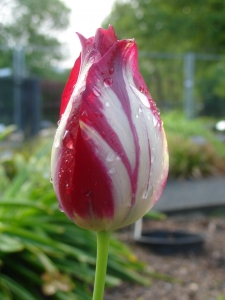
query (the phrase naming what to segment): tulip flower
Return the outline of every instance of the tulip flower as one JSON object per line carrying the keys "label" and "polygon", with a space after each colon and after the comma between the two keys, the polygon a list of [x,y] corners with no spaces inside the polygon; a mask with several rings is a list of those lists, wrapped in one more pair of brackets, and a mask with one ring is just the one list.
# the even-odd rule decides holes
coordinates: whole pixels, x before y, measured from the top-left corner
{"label": "tulip flower", "polygon": [[77,59],[71,73],[63,94],[60,112],[61,119],[56,133],[52,150],[51,169],[53,186],[59,202],[59,207],[73,222],[84,228],[100,232],[108,232],[133,223],[143,216],[156,202],[159,198],[166,182],[168,170],[168,157],[167,144],[162,122],[155,104],[138,69],[138,50],[134,39],[118,40],[112,26],[105,30],[99,27],[95,36],[87,39],[78,34],[82,47],[81,54]]}

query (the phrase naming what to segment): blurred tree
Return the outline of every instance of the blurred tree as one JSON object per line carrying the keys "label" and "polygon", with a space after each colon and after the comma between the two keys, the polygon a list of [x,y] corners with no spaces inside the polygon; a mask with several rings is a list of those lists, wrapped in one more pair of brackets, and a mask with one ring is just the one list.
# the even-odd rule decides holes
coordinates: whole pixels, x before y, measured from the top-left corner
{"label": "blurred tree", "polygon": [[111,13],[104,22],[104,25],[112,24],[115,28],[120,38],[125,38],[128,36],[134,36],[141,50],[176,52],[186,52],[190,51],[208,53],[216,53],[225,54],[225,0],[172,0],[168,1],[154,0],[139,0],[121,1],[117,0],[115,3]]}
{"label": "blurred tree", "polygon": [[[225,0],[172,0],[168,1],[156,0],[117,0],[110,14],[103,23],[104,28],[109,24],[113,25],[119,38],[135,37],[137,43],[140,51],[145,52],[162,52],[183,53],[187,52],[208,53],[225,54]],[[140,57],[140,68],[145,79],[149,84],[151,92],[156,99],[160,108],[174,106],[177,108],[182,108],[183,88],[183,62],[178,60],[171,60],[153,59],[145,57]],[[208,62],[198,63],[199,69],[196,68],[196,83],[199,83],[198,90],[195,95],[199,104],[204,103],[208,94],[207,102],[220,101],[223,108],[220,112],[225,112],[225,86],[224,78],[220,78],[225,69],[225,64],[223,60],[219,64],[216,62]],[[207,75],[207,81],[204,86],[204,79]],[[215,75],[214,79],[210,79],[213,73]],[[210,70],[206,71],[209,66]],[[211,92],[209,96],[209,88]]]}
{"label": "blurred tree", "polygon": [[[57,36],[57,34],[67,28],[69,24],[69,13],[70,11],[61,0],[0,0],[0,44],[12,48],[20,45],[26,49],[26,66],[29,73],[41,76],[49,77],[53,76],[60,77],[53,69],[57,62],[63,58],[63,50]],[[9,66],[12,62],[12,51],[2,51],[0,58],[0,67]]]}

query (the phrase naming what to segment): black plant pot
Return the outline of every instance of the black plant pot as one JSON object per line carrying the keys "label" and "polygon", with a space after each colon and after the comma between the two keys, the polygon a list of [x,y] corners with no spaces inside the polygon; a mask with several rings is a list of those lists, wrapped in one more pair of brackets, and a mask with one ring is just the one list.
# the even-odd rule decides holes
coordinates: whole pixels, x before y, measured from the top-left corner
{"label": "black plant pot", "polygon": [[140,237],[136,241],[143,244],[147,246],[156,253],[162,255],[171,255],[177,253],[200,253],[203,249],[204,242],[205,240],[203,236],[198,234],[191,233],[184,231],[179,231],[159,230],[155,230],[149,231],[143,231]]}

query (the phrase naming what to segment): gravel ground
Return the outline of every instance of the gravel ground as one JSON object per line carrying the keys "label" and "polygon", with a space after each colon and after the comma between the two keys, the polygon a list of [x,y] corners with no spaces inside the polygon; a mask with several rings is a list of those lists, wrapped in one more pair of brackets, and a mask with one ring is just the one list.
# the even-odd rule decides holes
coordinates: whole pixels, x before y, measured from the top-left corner
{"label": "gravel ground", "polygon": [[207,217],[200,214],[188,215],[169,217],[164,221],[150,221],[144,222],[144,229],[157,229],[186,230],[199,233],[204,235],[206,240],[203,251],[198,254],[189,253],[183,254],[181,253],[168,256],[161,256],[156,254],[146,247],[134,243],[131,232],[131,227],[118,233],[119,237],[128,243],[138,258],[146,263],[149,270],[166,274],[172,276],[178,280],[175,282],[167,282],[162,280],[149,278],[151,285],[147,287],[131,283],[125,283],[118,287],[107,290],[105,294],[105,300],[184,300],[225,300],[225,217]]}

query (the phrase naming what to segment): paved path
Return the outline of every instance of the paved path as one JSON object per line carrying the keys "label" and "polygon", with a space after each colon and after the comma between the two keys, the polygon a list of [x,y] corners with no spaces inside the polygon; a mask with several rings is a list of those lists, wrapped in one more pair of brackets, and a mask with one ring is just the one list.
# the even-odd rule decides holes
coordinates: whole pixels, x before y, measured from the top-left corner
{"label": "paved path", "polygon": [[160,211],[168,212],[171,211],[190,209],[225,205],[225,177],[218,177],[214,178],[210,178],[194,180],[180,181],[168,181],[166,186],[161,197],[153,208]]}

